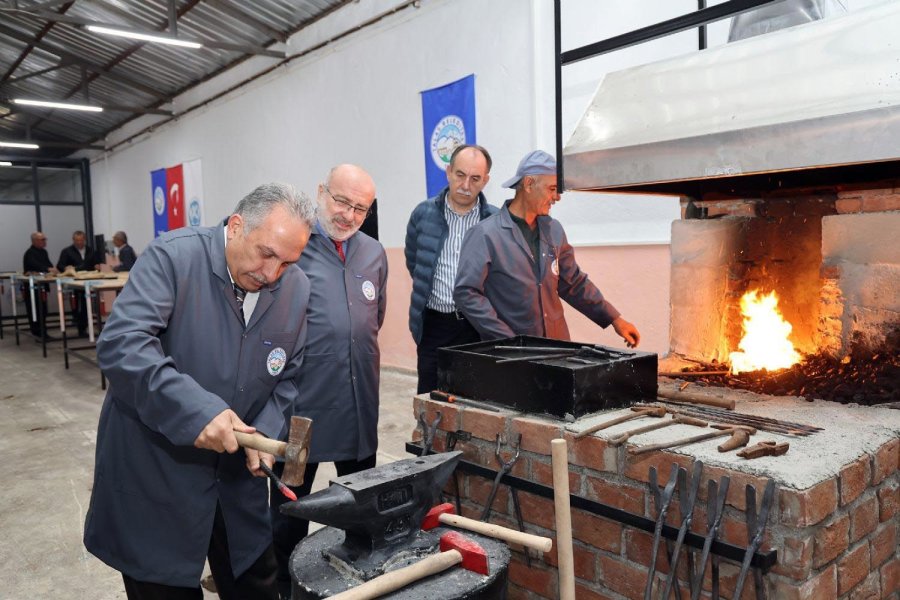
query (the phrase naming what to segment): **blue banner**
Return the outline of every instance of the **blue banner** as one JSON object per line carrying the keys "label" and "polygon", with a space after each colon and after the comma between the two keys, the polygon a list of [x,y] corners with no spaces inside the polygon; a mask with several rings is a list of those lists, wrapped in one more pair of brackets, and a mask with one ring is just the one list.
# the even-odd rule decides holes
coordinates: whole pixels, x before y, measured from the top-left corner
{"label": "blue banner", "polygon": [[162,168],[151,172],[152,202],[154,221],[154,238],[169,230],[168,221],[167,196],[166,189],[166,169]]}
{"label": "blue banner", "polygon": [[425,162],[427,193],[429,197],[436,195],[447,185],[446,169],[453,151],[459,145],[476,143],[475,79],[473,74],[449,84],[421,92],[422,103]]}

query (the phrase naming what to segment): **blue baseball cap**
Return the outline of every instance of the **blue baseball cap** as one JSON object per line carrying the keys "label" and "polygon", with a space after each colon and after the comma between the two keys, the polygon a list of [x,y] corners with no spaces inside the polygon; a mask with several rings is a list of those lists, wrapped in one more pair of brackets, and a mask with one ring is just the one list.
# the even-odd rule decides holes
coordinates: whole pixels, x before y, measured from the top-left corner
{"label": "blue baseball cap", "polygon": [[555,158],[551,155],[541,150],[535,150],[526,155],[519,163],[515,176],[502,184],[502,187],[509,188],[514,188],[524,176],[531,175],[557,175],[557,166]]}

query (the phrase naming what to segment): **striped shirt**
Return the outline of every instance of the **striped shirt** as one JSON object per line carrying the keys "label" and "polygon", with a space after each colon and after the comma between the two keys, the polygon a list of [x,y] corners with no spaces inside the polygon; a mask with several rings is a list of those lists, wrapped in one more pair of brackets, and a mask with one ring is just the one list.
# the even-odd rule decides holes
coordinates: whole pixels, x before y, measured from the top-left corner
{"label": "striped shirt", "polygon": [[449,230],[437,262],[431,291],[426,307],[439,312],[449,313],[454,311],[453,292],[462,241],[467,231],[479,222],[480,218],[479,203],[475,203],[471,210],[461,216],[451,209],[445,196],[444,217],[448,225]]}

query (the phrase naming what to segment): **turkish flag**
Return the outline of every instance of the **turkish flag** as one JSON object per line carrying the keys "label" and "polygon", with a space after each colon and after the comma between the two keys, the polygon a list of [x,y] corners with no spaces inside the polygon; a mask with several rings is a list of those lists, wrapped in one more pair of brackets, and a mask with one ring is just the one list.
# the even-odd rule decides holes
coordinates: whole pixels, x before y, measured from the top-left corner
{"label": "turkish flag", "polygon": [[168,213],[168,230],[174,230],[185,226],[184,185],[182,164],[166,169],[166,178],[168,201],[167,205]]}

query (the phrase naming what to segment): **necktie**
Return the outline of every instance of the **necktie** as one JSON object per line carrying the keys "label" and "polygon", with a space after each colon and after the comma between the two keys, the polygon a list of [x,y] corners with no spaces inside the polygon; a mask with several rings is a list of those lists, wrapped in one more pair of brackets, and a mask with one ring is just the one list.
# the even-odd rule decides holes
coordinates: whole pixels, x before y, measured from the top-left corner
{"label": "necktie", "polygon": [[233,284],[233,288],[234,292],[240,311],[242,322],[245,323],[243,308],[243,304],[247,291],[235,284]]}
{"label": "necktie", "polygon": [[345,256],[343,248],[343,242],[338,240],[332,240],[335,247],[342,262],[345,262]]}

